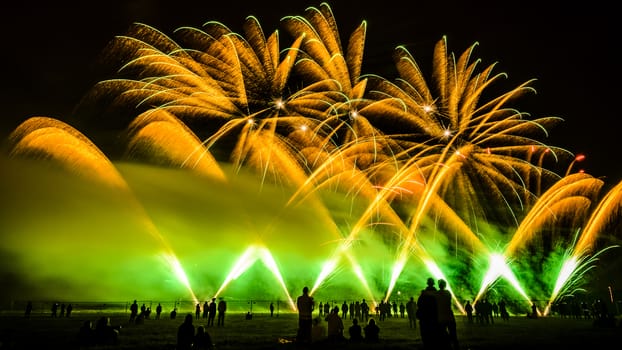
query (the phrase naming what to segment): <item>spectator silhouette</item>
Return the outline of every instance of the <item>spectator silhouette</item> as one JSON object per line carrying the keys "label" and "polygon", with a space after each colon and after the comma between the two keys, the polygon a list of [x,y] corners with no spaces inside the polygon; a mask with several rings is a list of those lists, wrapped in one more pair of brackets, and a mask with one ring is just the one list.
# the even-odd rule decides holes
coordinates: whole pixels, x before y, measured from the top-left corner
{"label": "spectator silhouette", "polygon": [[500,300],[498,304],[499,308],[500,315],[503,321],[509,321],[509,314],[507,310],[506,304],[504,300]]}
{"label": "spectator silhouette", "polygon": [[364,328],[364,338],[365,342],[370,343],[375,343],[379,342],[379,334],[380,330],[375,321],[373,318],[370,318],[367,325]]}
{"label": "spectator silhouette", "polygon": [[532,302],[531,309],[531,315],[530,313],[529,317],[534,318],[534,319],[538,317],[537,311],[537,307],[535,303],[536,302]]}
{"label": "spectator silhouette", "polygon": [[32,312],[33,306],[32,302],[30,301],[29,300],[26,306],[25,312],[25,316],[26,318],[30,318]]}
{"label": "spectator silhouette", "polygon": [[348,309],[349,309],[348,305],[346,301],[344,301],[341,307],[342,315],[342,320],[345,319],[347,319]]}
{"label": "spectator silhouette", "polygon": [[197,303],[195,307],[195,317],[198,321],[200,319],[201,315],[201,304],[199,303]]}
{"label": "spectator silhouette", "polygon": [[434,287],[435,283],[433,278],[428,278],[426,288],[421,293],[417,301],[417,318],[419,319],[420,329],[420,333],[424,349],[438,349],[438,326],[437,313],[436,288]]}
{"label": "spectator silhouette", "polygon": [[361,318],[362,322],[368,322],[369,318],[369,306],[363,298],[360,304]]}
{"label": "spectator silhouette", "polygon": [[51,316],[55,318],[57,315],[59,304],[55,302],[55,303],[52,304],[51,311]]}
{"label": "spectator silhouette", "polygon": [[79,330],[78,337],[78,342],[81,347],[88,347],[96,345],[95,331],[90,320],[85,320]]}
{"label": "spectator silhouette", "polygon": [[196,334],[194,339],[193,348],[195,350],[210,350],[214,348],[212,340],[210,335],[207,331],[204,326],[198,326]]}
{"label": "spectator silhouette", "polygon": [[208,325],[209,326],[213,326],[214,324],[214,320],[216,316],[217,308],[216,298],[212,298],[212,300],[209,305]]}
{"label": "spectator silhouette", "polygon": [[270,311],[270,317],[273,317],[274,311],[274,306],[273,302],[271,302],[269,307]]}
{"label": "spectator silhouette", "polygon": [[176,308],[174,308],[170,313],[170,319],[176,319],[177,313]]}
{"label": "spectator silhouette", "polygon": [[102,316],[97,322],[95,328],[95,335],[97,344],[104,345],[117,345],[118,343],[119,330],[118,327],[112,327],[109,317]]}
{"label": "spectator silhouette", "polygon": [[221,297],[217,306],[218,312],[217,326],[224,326],[225,315],[227,307],[225,300]]}
{"label": "spectator silhouette", "polygon": [[446,281],[443,279],[438,279],[438,285],[439,289],[436,294],[437,300],[437,319],[439,326],[439,340],[443,349],[459,349],[459,344],[457,336],[456,322],[452,307],[452,297],[450,292],[446,288]]}
{"label": "spectator silhouette", "polygon": [[362,333],[362,329],[360,325],[358,323],[358,319],[354,318],[352,321],[352,325],[349,327],[348,331],[349,335],[349,339],[351,343],[361,343],[364,339]]}
{"label": "spectator silhouette", "polygon": [[73,307],[71,303],[67,305],[66,312],[66,317],[68,318],[70,317],[73,310]]}
{"label": "spectator silhouette", "polygon": [[209,310],[209,305],[207,301],[205,301],[203,305],[202,317],[203,319],[207,319],[208,318]]}
{"label": "spectator silhouette", "polygon": [[406,304],[406,310],[407,316],[409,320],[409,324],[410,328],[417,328],[417,322],[416,317],[417,305],[415,301],[414,302],[414,297],[410,297],[409,301]]}
{"label": "spectator silhouette", "polygon": [[195,335],[195,329],[193,323],[193,315],[189,313],[185,316],[184,322],[178,327],[177,336],[177,345],[176,350],[191,350],[193,346]]}
{"label": "spectator silhouette", "polygon": [[467,315],[467,319],[468,323],[473,323],[473,307],[469,300],[467,300],[465,305],[464,308],[465,311]]}
{"label": "spectator silhouette", "polygon": [[134,300],[130,307],[130,317],[129,321],[130,323],[134,322],[138,314],[138,309],[137,300]]}
{"label": "spectator silhouette", "polygon": [[162,310],[162,307],[160,303],[159,303],[157,307],[156,308],[156,319],[160,319],[161,314]]}
{"label": "spectator silhouette", "polygon": [[306,285],[302,290],[302,294],[297,299],[297,305],[299,317],[299,325],[297,337],[297,342],[302,343],[310,343],[312,339],[311,340],[312,318],[312,314],[314,307],[314,302],[313,298],[309,294],[309,289]]}
{"label": "spectator silhouette", "polygon": [[311,342],[313,343],[317,343],[326,340],[327,335],[325,334],[327,333],[326,328],[322,321],[320,317],[317,317],[313,319],[312,323],[311,338]]}
{"label": "spectator silhouette", "polygon": [[334,306],[330,313],[326,316],[327,326],[327,331],[328,335],[327,338],[329,342],[336,343],[340,343],[345,339],[343,335],[344,327],[343,321],[339,314],[339,306]]}

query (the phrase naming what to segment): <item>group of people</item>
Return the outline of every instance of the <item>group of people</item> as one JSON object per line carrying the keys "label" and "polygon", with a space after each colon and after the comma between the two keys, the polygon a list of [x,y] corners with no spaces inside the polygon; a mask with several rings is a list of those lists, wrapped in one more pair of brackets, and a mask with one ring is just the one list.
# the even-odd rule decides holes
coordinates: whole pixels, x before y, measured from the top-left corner
{"label": "group of people", "polygon": [[103,316],[99,318],[94,327],[90,320],[85,320],[79,330],[78,339],[81,346],[85,347],[99,345],[118,345],[119,334],[121,327],[119,326],[113,326],[109,317]]}
{"label": "group of people", "polygon": [[438,280],[438,289],[435,288],[435,282],[433,278],[428,278],[426,288],[422,290],[417,302],[417,307],[416,316],[419,321],[421,338],[425,349],[459,349],[459,344],[457,334],[455,317],[452,308],[452,297],[450,292],[446,289],[447,285],[445,280],[441,279]]}
{"label": "group of people", "polygon": [[352,318],[352,324],[348,329],[349,338],[346,338],[344,334],[345,329],[339,306],[335,306],[325,314],[326,328],[323,323],[321,317],[313,318],[313,311],[315,306],[313,298],[309,295],[309,291],[308,287],[304,287],[301,295],[297,299],[297,305],[299,316],[299,326],[296,341],[302,344],[319,343],[317,342],[340,343],[348,341],[353,343],[366,342],[374,343],[379,341],[379,335],[380,329],[373,318],[369,318],[366,325],[362,327],[358,323],[358,318]]}
{"label": "group of people", "polygon": [[195,328],[193,321],[193,315],[188,312],[183,322],[178,328],[177,335],[177,343],[176,350],[202,350],[215,349],[210,335],[205,326],[201,325]]}
{"label": "group of people", "polygon": [[217,319],[217,326],[224,326],[225,316],[227,309],[227,305],[226,301],[222,298],[216,303],[216,298],[212,298],[211,302],[205,301],[202,308],[200,303],[197,303],[195,307],[195,317],[197,320],[201,318],[207,319],[207,326],[214,326],[214,320]]}

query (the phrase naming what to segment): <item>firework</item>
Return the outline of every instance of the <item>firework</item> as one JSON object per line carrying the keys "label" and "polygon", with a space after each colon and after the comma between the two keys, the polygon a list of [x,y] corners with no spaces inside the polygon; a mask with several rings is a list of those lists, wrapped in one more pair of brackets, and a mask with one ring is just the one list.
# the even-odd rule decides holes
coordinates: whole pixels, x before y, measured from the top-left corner
{"label": "firework", "polygon": [[[510,105],[525,93],[533,92],[530,80],[488,99],[490,89],[505,75],[472,59],[476,44],[456,57],[443,37],[434,48],[431,81],[427,81],[412,55],[403,45],[395,48],[394,61],[399,76],[391,79],[362,71],[367,24],[364,20],[351,34],[344,51],[336,20],[328,3],[309,8],[302,15],[284,17],[281,23],[291,38],[283,40],[276,29],[267,37],[257,17],[247,16],[241,33],[232,32],[224,23],[210,21],[199,27],[181,27],[169,35],[140,22],[113,40],[104,51],[117,72],[88,91],[78,109],[91,121],[98,117],[124,127],[117,140],[125,149],[119,158],[61,120],[33,117],[15,130],[9,141],[10,158],[34,157],[53,160],[94,183],[112,185],[132,206],[141,228],[159,242],[145,254],[163,256],[167,267],[156,275],[168,280],[167,273],[178,277],[161,294],[187,293],[195,300],[235,290],[235,280],[261,261],[283,291],[275,295],[290,301],[301,280],[314,280],[313,293],[329,295],[336,289],[370,300],[393,298],[395,289],[417,291],[430,274],[462,287],[454,292],[454,300],[476,299],[505,282],[513,288],[507,293],[528,303],[534,298],[556,300],[587,266],[578,262],[567,272],[557,268],[560,260],[593,263],[597,235],[618,218],[621,199],[618,185],[599,203],[602,181],[585,174],[560,176],[543,166],[545,156],[559,160],[572,158],[572,152],[537,141],[562,119],[555,117],[532,118]],[[534,276],[535,270],[547,269],[561,277],[555,286]],[[152,182],[172,195],[159,197],[144,182]],[[217,261],[230,263],[231,272],[212,271]],[[547,262],[543,265],[526,258],[535,252]],[[30,230],[16,220],[11,225],[17,232]],[[202,253],[196,246],[208,241],[209,253]],[[127,234],[130,228],[108,225]],[[337,281],[342,275],[350,275],[348,283]],[[144,171],[128,164],[148,165]]]}

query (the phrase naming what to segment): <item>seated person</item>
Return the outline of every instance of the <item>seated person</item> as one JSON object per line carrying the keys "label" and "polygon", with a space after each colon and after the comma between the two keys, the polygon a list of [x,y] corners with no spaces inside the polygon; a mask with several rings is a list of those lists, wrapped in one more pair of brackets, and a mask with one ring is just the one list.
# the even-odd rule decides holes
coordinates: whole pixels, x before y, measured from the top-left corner
{"label": "seated person", "polygon": [[374,319],[370,318],[367,325],[364,328],[365,341],[369,343],[375,343],[379,341],[379,333],[380,329],[379,328],[376,324]]}
{"label": "seated person", "polygon": [[318,317],[313,319],[312,326],[312,330],[311,339],[312,343],[315,343],[326,340],[326,328],[322,322],[321,318]]}
{"label": "seated person", "polygon": [[352,324],[349,328],[349,333],[350,341],[354,343],[358,343],[363,341],[362,330],[361,326],[358,323],[358,322],[357,318],[353,318]]}
{"label": "seated person", "polygon": [[210,334],[206,331],[204,326],[197,326],[197,332],[195,336],[193,345],[193,349],[200,350],[210,350],[214,349],[214,347]]}
{"label": "seated person", "polygon": [[92,326],[92,322],[89,320],[85,320],[79,330],[78,337],[79,344],[86,347],[95,345],[96,343],[95,332]]}
{"label": "seated person", "polygon": [[101,317],[97,322],[95,329],[95,336],[97,340],[97,344],[108,345],[114,345],[118,344],[118,340],[119,330],[111,325],[109,317]]}

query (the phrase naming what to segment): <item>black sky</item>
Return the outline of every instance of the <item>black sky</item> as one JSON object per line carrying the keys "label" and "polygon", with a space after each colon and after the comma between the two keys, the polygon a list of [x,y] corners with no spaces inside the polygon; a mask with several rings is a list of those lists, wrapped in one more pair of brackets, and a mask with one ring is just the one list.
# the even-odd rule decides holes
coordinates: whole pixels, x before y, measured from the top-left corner
{"label": "black sky", "polygon": [[[609,184],[622,181],[622,167],[617,126],[621,111],[617,106],[622,92],[619,59],[614,53],[620,41],[615,2],[601,0],[588,2],[550,1],[393,1],[329,0],[345,43],[352,30],[363,20],[367,20],[367,38],[364,57],[366,73],[389,74],[393,64],[391,56],[395,46],[406,45],[424,71],[430,64],[434,44],[446,34],[450,51],[460,54],[477,41],[474,57],[482,59],[482,68],[498,61],[495,72],[506,72],[511,87],[535,78],[536,95],[525,97],[519,109],[535,117],[558,116],[566,121],[551,131],[547,144],[565,148],[576,154],[583,153],[588,157],[578,166],[594,176],[605,178]],[[218,20],[237,31],[247,15],[256,15],[267,34],[279,28],[278,20],[287,15],[302,15],[306,6],[318,6],[321,1],[241,1],[110,0],[77,2],[41,1],[14,3],[11,10],[5,10],[1,24],[3,81],[0,99],[2,106],[0,133],[2,139],[23,120],[31,116],[42,115],[67,120],[80,98],[101,78],[96,61],[107,43],[116,35],[122,35],[132,22],[146,23],[168,34],[181,25],[199,27],[206,21]]]}

